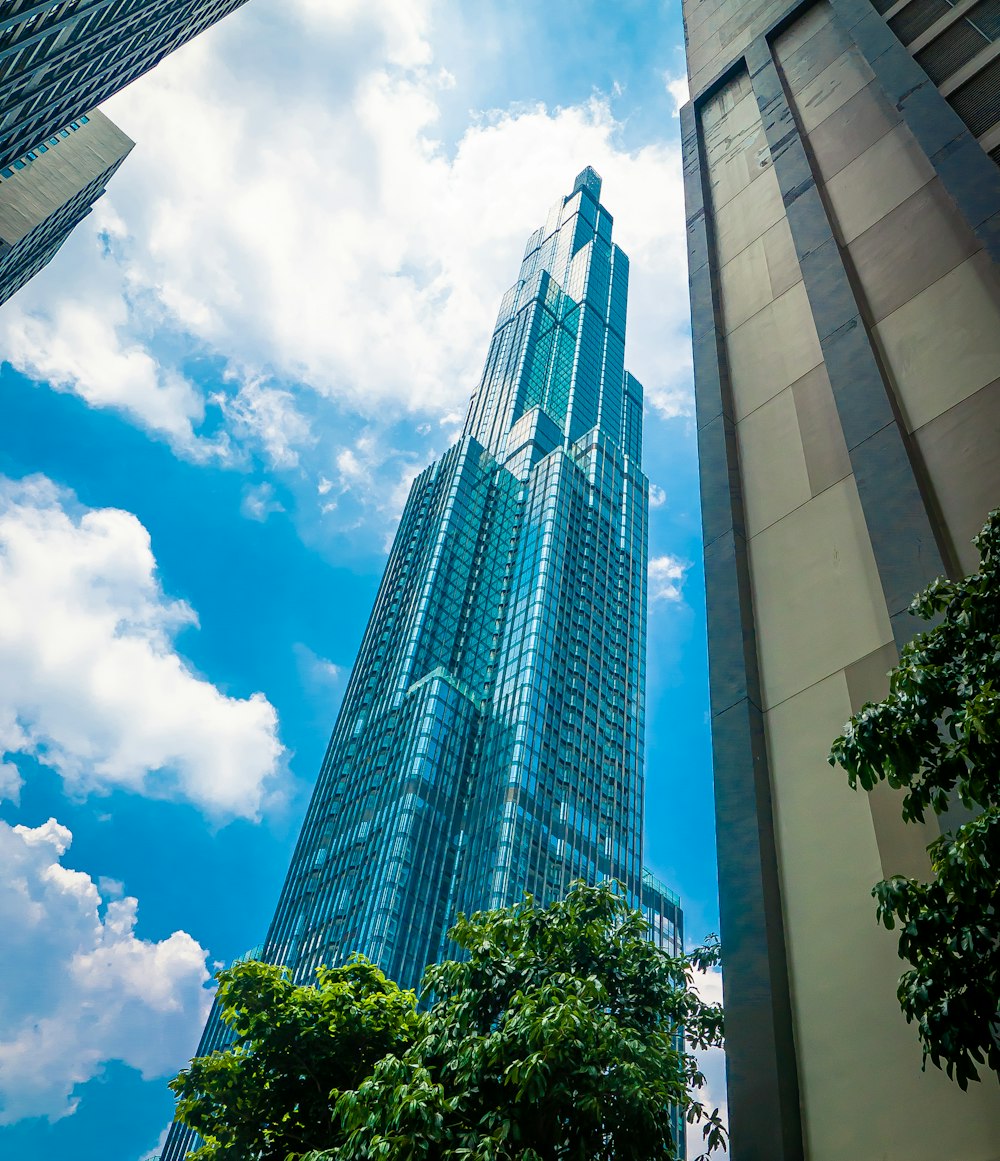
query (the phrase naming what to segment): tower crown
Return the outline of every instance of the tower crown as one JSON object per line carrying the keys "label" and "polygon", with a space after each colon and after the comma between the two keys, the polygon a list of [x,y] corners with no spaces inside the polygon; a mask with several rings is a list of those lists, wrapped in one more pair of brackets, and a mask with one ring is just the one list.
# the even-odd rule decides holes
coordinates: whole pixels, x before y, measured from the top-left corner
{"label": "tower crown", "polygon": [[573,194],[583,189],[592,194],[596,202],[600,200],[602,185],[602,178],[593,167],[588,165],[576,177],[573,188]]}

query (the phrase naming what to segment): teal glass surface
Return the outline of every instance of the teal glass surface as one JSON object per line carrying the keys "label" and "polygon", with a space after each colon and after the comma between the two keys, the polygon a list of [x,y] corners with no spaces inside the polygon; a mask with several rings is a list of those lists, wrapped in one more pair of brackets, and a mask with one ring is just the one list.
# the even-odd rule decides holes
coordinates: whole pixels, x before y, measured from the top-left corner
{"label": "teal glass surface", "polygon": [[266,956],[308,979],[316,966],[361,950],[407,987],[417,984],[427,963],[449,953],[445,934],[456,912],[507,905],[529,891],[544,902],[560,896],[572,879],[620,879],[636,906],[642,897],[641,841],[648,485],[640,467],[642,388],[624,369],[628,258],[611,240],[612,217],[600,202],[600,177],[588,167],[529,241],[517,281],[504,296],[479,385],[473,395],[461,440],[413,484],[266,945]]}

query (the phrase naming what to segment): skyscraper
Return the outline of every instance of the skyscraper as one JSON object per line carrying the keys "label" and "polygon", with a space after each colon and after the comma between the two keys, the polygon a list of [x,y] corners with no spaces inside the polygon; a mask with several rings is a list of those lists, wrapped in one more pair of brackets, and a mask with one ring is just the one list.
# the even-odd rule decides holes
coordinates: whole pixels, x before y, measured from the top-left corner
{"label": "skyscraper", "polygon": [[1000,205],[997,4],[933,0],[683,0],[692,99],[682,112],[705,551],[732,1148],[734,1161],[991,1161],[1000,1156],[1000,1101],[994,1077],[964,1094],[933,1066],[922,1072],[920,1045],[898,1009],[896,935],[876,926],[870,886],[894,872],[928,878],[927,846],[938,826],[903,825],[897,795],[886,787],[856,795],[825,759],[850,713],[887,693],[886,674],[918,624],[905,612],[914,593],[939,574],[960,574],[976,567],[971,537],[1000,498]]}
{"label": "skyscraper", "polygon": [[7,0],[0,7],[0,166],[7,166],[157,64],[164,56],[246,2],[243,0]]}
{"label": "skyscraper", "polygon": [[638,904],[640,898],[647,495],[640,459],[642,392],[623,366],[628,261],[611,239],[612,218],[600,204],[600,178],[588,167],[529,241],[518,279],[505,296],[461,440],[413,484],[265,948],[265,957],[309,978],[316,965],[362,949],[396,979],[412,986],[444,948],[445,932],[456,912],[506,905],[529,891],[545,901],[559,896],[573,878],[617,877]]}
{"label": "skyscraper", "polygon": [[97,109],[62,129],[9,166],[0,168],[0,304],[7,300],[52,258],[77,224],[89,213],[94,202],[104,193],[106,185],[130,151],[134,143]]}
{"label": "skyscraper", "polygon": [[[404,986],[416,986],[426,965],[447,952],[446,932],[457,912],[508,905],[528,891],[545,902],[560,896],[572,879],[616,878],[655,921],[655,940],[673,952],[681,947],[680,900],[642,872],[643,740],[648,484],[641,470],[642,388],[623,367],[629,261],[611,240],[612,218],[600,203],[601,178],[588,166],[529,240],[517,281],[504,296],[484,368],[459,441],[414,481],[263,951],[264,960],[289,965],[298,980],[310,980],[316,967],[361,950]],[[162,1157],[181,1158],[183,1131],[175,1125]],[[200,1054],[219,1044],[210,1021]]]}

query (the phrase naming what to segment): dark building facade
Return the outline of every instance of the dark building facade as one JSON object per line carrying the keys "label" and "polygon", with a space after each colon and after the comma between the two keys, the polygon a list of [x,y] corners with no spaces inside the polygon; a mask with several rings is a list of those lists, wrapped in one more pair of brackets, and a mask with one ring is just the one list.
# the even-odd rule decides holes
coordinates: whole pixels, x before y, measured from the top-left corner
{"label": "dark building facade", "polygon": [[158,63],[164,56],[243,4],[243,0],[12,0],[0,4],[0,165],[6,167]]}
{"label": "dark building facade", "polygon": [[[683,946],[679,898],[642,871],[642,840],[648,484],[641,470],[642,386],[624,369],[628,258],[611,240],[612,218],[600,201],[601,178],[588,166],[528,242],[518,279],[505,296],[461,440],[414,481],[263,951],[265,960],[288,965],[298,980],[310,980],[316,967],[362,951],[405,986],[417,986],[426,965],[448,953],[447,931],[456,913],[509,905],[529,891],[545,903],[561,896],[573,879],[617,879],[650,919],[653,940],[673,953]],[[162,1157],[175,1161],[191,1138],[175,1125]],[[199,1053],[220,1046],[220,1032],[210,1019]]]}
{"label": "dark building facade", "polygon": [[93,204],[104,192],[107,183],[127,156],[134,143],[98,110],[91,110],[8,166],[0,167],[0,305],[46,265],[79,222],[90,212]]}
{"label": "dark building facade", "polygon": [[995,1161],[1000,1155],[1000,1094],[994,1079],[963,1093],[933,1066],[922,1072],[920,1045],[898,1010],[896,936],[876,926],[870,887],[891,873],[928,875],[926,847],[938,828],[902,825],[896,792],[853,793],[825,758],[850,713],[887,692],[886,673],[917,626],[906,610],[912,595],[937,575],[969,572],[977,564],[970,539],[1000,499],[1000,224],[998,6],[993,2],[826,0],[683,0],[691,98],[682,113],[697,408],[702,488],[733,1161]]}

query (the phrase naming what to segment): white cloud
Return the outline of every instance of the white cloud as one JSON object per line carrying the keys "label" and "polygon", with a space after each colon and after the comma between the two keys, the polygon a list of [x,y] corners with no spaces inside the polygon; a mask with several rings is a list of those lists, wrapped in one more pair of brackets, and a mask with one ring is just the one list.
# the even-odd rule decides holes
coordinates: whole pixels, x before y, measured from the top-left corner
{"label": "white cloud", "polygon": [[161,1130],[157,1143],[140,1157],[138,1161],[159,1161],[163,1149],[171,1126],[169,1124]]}
{"label": "white cloud", "polygon": [[[196,440],[206,401],[187,378],[165,336],[180,335],[246,383],[222,408],[227,435],[261,450],[277,467],[294,467],[310,440],[303,402],[314,392],[379,424],[410,413],[416,421],[461,414],[478,377],[499,298],[514,278],[525,239],[586,163],[602,172],[618,240],[632,258],[629,366],[645,384],[649,405],[665,416],[688,414],[691,391],[680,148],[674,139],[627,150],[607,101],[595,98],[571,107],[526,106],[481,114],[452,142],[439,124],[444,96],[454,80],[434,65],[429,37],[432,4],[415,0],[258,0],[178,51],[108,103],[108,111],[139,144],[91,219],[80,228],[83,240],[34,281],[0,330],[11,360],[28,374],[75,390],[95,406],[115,406],[192,454],[229,455],[227,439]],[[98,250],[97,228],[113,235],[112,258],[98,260]],[[101,298],[91,307],[87,282],[101,266]],[[47,336],[44,361],[33,351],[43,327]],[[65,278],[71,260],[87,277]]]}
{"label": "white cloud", "polygon": [[425,465],[418,462],[414,452],[392,446],[375,425],[368,425],[351,443],[333,447],[326,473],[320,475],[316,490],[322,498],[321,505],[324,514],[340,513],[340,527],[374,519],[385,527],[394,529],[408,496],[412,482]]}
{"label": "white cloud", "polygon": [[10,762],[0,762],[0,801],[9,801],[16,805],[20,803],[20,792],[24,785],[24,781],[17,766]]}
{"label": "white cloud", "polygon": [[215,816],[256,816],[272,790],[282,754],[275,710],[261,692],[244,699],[229,696],[195,673],[174,649],[173,640],[178,630],[198,623],[194,611],[183,602],[169,599],[160,588],[148,532],[133,514],[115,509],[87,510],[43,476],[16,482],[0,477],[0,754],[29,753],[58,772],[71,792],[106,791],[117,786],[153,796],[187,799]]}
{"label": "white cloud", "polygon": [[317,442],[304,417],[298,410],[291,392],[269,386],[257,378],[244,382],[236,394],[231,396],[219,392],[212,396],[212,401],[220,406],[236,438],[255,442],[260,447],[271,464],[276,467],[296,467],[299,462],[299,449]]}
{"label": "white cloud", "polygon": [[195,429],[204,419],[204,401],[196,387],[178,370],[159,363],[147,346],[144,323],[139,310],[126,301],[120,273],[111,257],[101,255],[93,234],[85,227],[70,243],[58,270],[44,272],[0,312],[0,334],[4,359],[30,378],[50,384],[56,390],[76,393],[93,407],[121,409],[132,420],[158,434],[186,455],[202,459],[219,454],[219,446],[196,437]]}
{"label": "white cloud", "polygon": [[652,482],[649,487],[649,508],[654,509],[662,507],[666,502],[667,497],[664,488]]}
{"label": "white cloud", "polygon": [[106,1061],[118,1060],[139,1071],[145,1079],[171,1074],[191,1050],[208,1010],[206,953],[189,934],[179,931],[156,943],[136,937],[136,899],[102,900],[97,884],[86,874],[65,867],[61,860],[72,840],[69,830],[52,819],[35,829],[0,822],[0,975],[5,985],[0,991],[0,1125],[39,1115],[55,1120],[75,1112],[79,1099],[76,1088],[100,1074]]}
{"label": "white cloud", "polygon": [[307,646],[301,643],[296,643],[293,648],[303,680],[315,690],[327,694],[331,688],[339,687],[343,682],[347,672],[344,667],[318,655]]}
{"label": "white cloud", "polygon": [[688,357],[684,364],[686,371],[686,383],[682,386],[673,386],[661,382],[651,390],[646,391],[645,398],[659,417],[666,420],[694,415],[694,398],[691,363]]}
{"label": "white cloud", "polygon": [[285,510],[282,504],[275,499],[273,486],[266,482],[253,486],[245,486],[243,492],[241,503],[241,513],[249,519],[262,522],[266,520],[271,514]]}
{"label": "white cloud", "polygon": [[682,601],[682,591],[684,579],[691,564],[669,554],[665,554],[650,559],[648,563],[648,598],[651,603],[659,601],[678,602]]}
{"label": "white cloud", "polygon": [[688,80],[686,75],[675,76],[667,72],[664,76],[665,86],[674,103],[674,116],[679,117],[680,110],[690,99]]}

